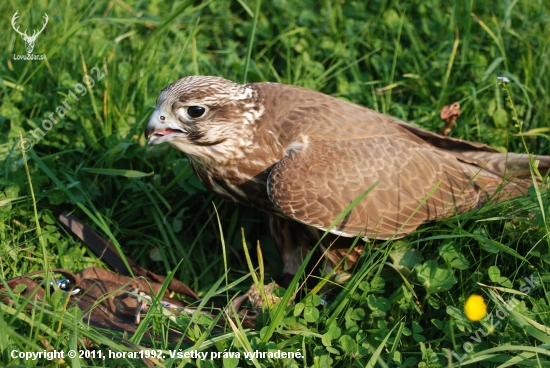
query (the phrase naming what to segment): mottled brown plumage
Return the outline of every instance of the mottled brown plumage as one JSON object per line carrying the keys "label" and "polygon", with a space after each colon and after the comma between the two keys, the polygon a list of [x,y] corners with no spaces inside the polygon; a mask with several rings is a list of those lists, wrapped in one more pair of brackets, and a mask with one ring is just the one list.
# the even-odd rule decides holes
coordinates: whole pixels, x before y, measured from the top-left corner
{"label": "mottled brown plumage", "polygon": [[[529,173],[528,156],[513,153],[503,154],[486,145],[443,136],[420,129],[392,117],[310,90],[294,86],[273,83],[237,84],[218,77],[187,77],[173,83],[160,92],[156,109],[147,125],[146,134],[151,145],[166,142],[186,153],[198,177],[206,187],[221,197],[261,209],[272,215],[271,224],[272,233],[285,263],[285,272],[293,274],[301,262],[301,254],[315,243],[319,236],[351,202],[369,188],[374,188],[331,232],[347,238],[358,236],[380,239],[403,236],[415,230],[423,223],[477,208],[498,192],[493,200],[500,201],[526,192],[530,182],[521,178]],[[335,247],[328,255],[333,267],[344,254],[345,245]],[[540,172],[546,172],[550,164],[550,157],[538,156]]]}

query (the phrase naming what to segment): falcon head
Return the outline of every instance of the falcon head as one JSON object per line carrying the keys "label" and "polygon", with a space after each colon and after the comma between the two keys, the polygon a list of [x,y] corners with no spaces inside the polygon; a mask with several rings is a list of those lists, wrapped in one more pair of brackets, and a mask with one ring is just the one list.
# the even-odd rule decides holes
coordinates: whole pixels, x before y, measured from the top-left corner
{"label": "falcon head", "polygon": [[263,112],[263,106],[258,101],[258,94],[251,85],[241,85],[219,77],[203,76],[189,76],[181,79],[169,85],[159,93],[156,108],[146,126],[145,133],[149,145],[156,145],[166,142],[189,155],[201,157],[213,151],[224,154],[250,143],[254,129],[254,124]]}

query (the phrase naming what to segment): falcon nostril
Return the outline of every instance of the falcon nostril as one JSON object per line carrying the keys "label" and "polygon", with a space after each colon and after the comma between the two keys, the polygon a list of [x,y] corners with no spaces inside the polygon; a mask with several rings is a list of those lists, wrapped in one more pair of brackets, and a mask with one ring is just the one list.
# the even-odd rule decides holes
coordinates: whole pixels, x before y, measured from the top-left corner
{"label": "falcon nostril", "polygon": [[165,121],[166,117],[165,119],[165,116],[160,116],[160,120],[163,121]]}

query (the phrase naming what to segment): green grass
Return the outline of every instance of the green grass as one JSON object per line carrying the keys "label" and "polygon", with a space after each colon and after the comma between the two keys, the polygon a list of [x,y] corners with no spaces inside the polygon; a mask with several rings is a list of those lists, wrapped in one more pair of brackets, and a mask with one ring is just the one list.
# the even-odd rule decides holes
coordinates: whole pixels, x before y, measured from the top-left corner
{"label": "green grass", "polygon": [[[270,238],[265,214],[217,199],[199,184],[184,155],[167,146],[147,147],[142,131],[153,109],[159,89],[186,75],[216,75],[240,82],[273,81],[309,87],[386,113],[434,131],[440,126],[440,107],[459,100],[462,114],[451,136],[487,143],[497,149],[550,155],[550,3],[546,1],[322,1],[275,0],[258,3],[254,1],[164,1],[24,2],[8,0],[3,7],[0,74],[0,280],[4,281],[37,270],[60,267],[74,271],[102,263],[56,220],[63,210],[72,211],[137,262],[161,275],[171,272],[203,298],[199,310],[213,299],[223,304],[253,284],[276,277],[282,268]],[[14,305],[0,303],[0,360],[3,365],[103,366],[124,365],[144,366],[140,359],[103,359],[54,361],[11,359],[11,350],[42,352],[46,343],[58,350],[82,347],[85,337],[93,350],[132,351],[137,346],[168,350],[197,350],[209,352],[300,351],[304,358],[241,360],[239,366],[291,367],[458,366],[459,360],[485,366],[511,365],[550,366],[550,302],[547,291],[550,274],[549,203],[547,186],[540,186],[527,196],[432,224],[401,240],[374,243],[330,305],[323,307],[315,290],[300,289],[301,302],[264,309],[254,330],[246,330],[238,323],[225,325],[225,332],[212,332],[215,320],[196,314],[170,322],[170,327],[183,331],[192,343],[170,344],[163,339],[168,321],[157,312],[148,315],[134,336],[90,328],[77,310],[65,310],[63,292],[53,292],[44,304],[16,298]],[[46,12],[50,23],[37,39],[34,54],[47,54],[48,61],[14,60],[13,54],[25,54],[23,40],[11,29],[10,18],[18,9],[22,29],[38,28]],[[484,295],[496,326],[490,334],[482,323],[467,321],[462,308],[467,297],[473,293]],[[164,366],[235,367],[236,360],[165,359]],[[39,141],[34,137],[48,115],[65,101],[71,108]],[[499,320],[500,307],[515,294],[520,303]],[[20,133],[34,145],[24,158],[16,143]],[[496,76],[507,76],[513,110]],[[540,283],[526,291],[524,278],[534,274]],[[95,80],[84,95],[85,75]],[[521,135],[515,116],[524,122]],[[303,271],[294,285],[302,286]],[[252,278],[248,260],[252,268],[260,266]],[[159,339],[145,338],[147,330]],[[296,291],[290,287],[285,300]]]}

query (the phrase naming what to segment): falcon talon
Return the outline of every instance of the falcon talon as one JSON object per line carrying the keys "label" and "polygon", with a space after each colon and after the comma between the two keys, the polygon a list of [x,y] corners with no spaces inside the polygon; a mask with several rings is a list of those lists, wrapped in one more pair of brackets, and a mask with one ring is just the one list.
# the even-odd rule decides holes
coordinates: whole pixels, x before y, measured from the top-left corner
{"label": "falcon talon", "polygon": [[[478,208],[489,201],[500,202],[515,196],[525,195],[532,184],[529,154],[502,153],[487,145],[437,134],[411,125],[391,116],[305,88],[275,83],[254,83],[241,85],[222,78],[209,76],[190,76],[176,81],[160,91],[155,109],[146,126],[145,133],[151,146],[165,142],[186,154],[195,173],[203,185],[220,197],[263,210],[269,214],[272,237],[284,263],[283,275],[295,275],[305,255],[345,209],[360,196],[364,196],[346,216],[324,238],[319,248],[321,252],[335,242],[326,253],[331,268],[337,267],[346,256],[348,270],[357,261],[367,241],[403,238],[423,224]],[[550,156],[537,156],[539,172],[543,175],[550,169]],[[348,252],[358,234],[364,240]],[[339,268],[340,278],[347,276]]]}

